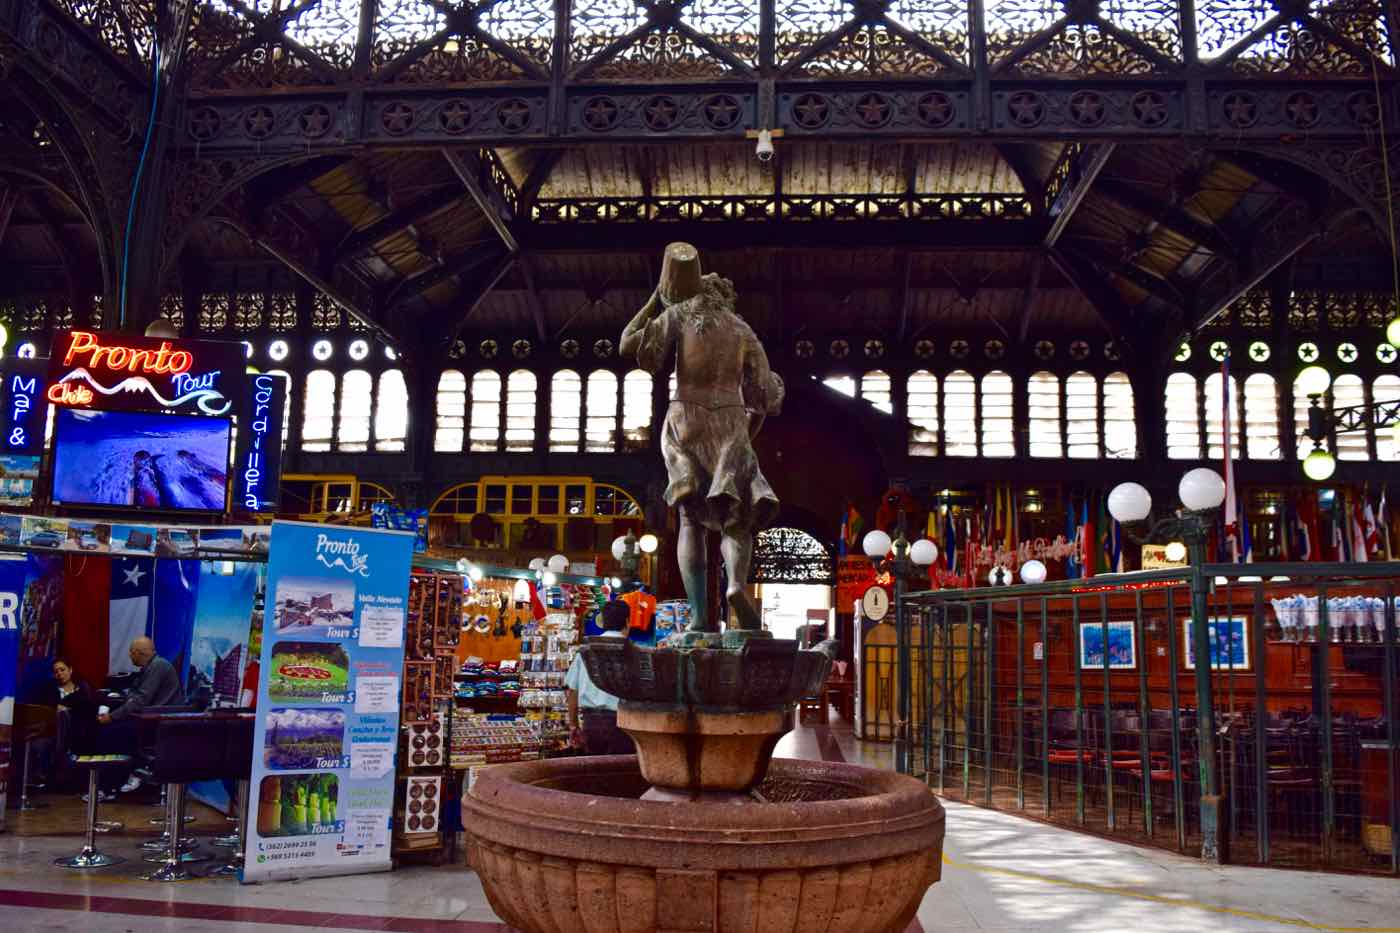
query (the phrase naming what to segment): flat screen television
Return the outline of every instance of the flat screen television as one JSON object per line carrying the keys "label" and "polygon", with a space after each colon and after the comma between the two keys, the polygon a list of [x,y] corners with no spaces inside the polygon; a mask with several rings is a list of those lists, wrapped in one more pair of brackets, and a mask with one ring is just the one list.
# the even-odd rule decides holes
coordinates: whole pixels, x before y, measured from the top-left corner
{"label": "flat screen television", "polygon": [[230,423],[229,419],[185,415],[79,410],[56,407],[52,501],[57,504],[210,512],[224,511],[229,468]]}

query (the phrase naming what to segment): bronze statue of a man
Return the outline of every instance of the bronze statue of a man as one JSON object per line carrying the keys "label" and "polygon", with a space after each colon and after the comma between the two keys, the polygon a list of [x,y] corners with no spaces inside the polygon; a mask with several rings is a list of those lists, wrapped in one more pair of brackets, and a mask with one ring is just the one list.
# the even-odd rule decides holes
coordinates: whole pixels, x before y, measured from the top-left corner
{"label": "bronze statue of a man", "polygon": [[732,282],[714,274],[702,275],[697,250],[689,244],[675,242],[666,247],[659,284],[648,302],[627,326],[620,340],[621,354],[635,357],[641,369],[658,375],[674,348],[676,387],[668,409],[660,445],[670,478],[665,494],[668,504],[679,507],[680,523],[677,556],[692,611],[691,631],[716,631],[717,625],[708,612],[706,529],[718,531],[728,580],[726,600],[734,614],[734,628],[757,632],[762,622],[745,591],[752,557],[754,533],[774,519],[780,503],[760,470],[751,442],[766,416],[780,412],[784,390],[782,380],[770,370],[767,355],[751,327],[735,313],[736,294]]}

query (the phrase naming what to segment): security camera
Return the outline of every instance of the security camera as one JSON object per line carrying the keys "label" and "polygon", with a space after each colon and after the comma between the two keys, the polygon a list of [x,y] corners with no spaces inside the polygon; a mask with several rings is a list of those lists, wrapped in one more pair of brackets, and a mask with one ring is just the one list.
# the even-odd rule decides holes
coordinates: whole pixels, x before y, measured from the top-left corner
{"label": "security camera", "polygon": [[762,162],[767,162],[772,160],[775,153],[771,131],[767,129],[759,130],[756,151],[756,156]]}

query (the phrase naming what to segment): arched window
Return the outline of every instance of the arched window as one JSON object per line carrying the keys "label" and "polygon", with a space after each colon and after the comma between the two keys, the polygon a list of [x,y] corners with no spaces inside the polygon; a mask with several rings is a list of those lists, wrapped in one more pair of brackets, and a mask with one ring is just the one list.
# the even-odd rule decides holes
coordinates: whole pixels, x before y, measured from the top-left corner
{"label": "arched window", "polygon": [[500,424],[502,393],[502,379],[498,373],[483,369],[472,376],[469,436],[470,450],[474,452],[492,452],[500,449]]}
{"label": "arched window", "polygon": [[306,451],[329,451],[334,434],[336,405],[336,376],[329,370],[319,369],[310,371],[307,375],[305,385],[302,432],[302,449]]}
{"label": "arched window", "polygon": [[[1060,411],[1060,385],[1058,377],[1050,372],[1043,371],[1031,374],[1027,386],[1029,428],[1028,435],[1028,452],[1031,457],[1057,458],[1063,456]],[[984,419],[987,408],[984,402]],[[984,380],[984,399],[986,394]]]}
{"label": "arched window", "polygon": [[944,379],[944,448],[946,456],[967,457],[976,457],[978,453],[976,381],[970,373],[958,369]]}
{"label": "arched window", "polygon": [[1105,377],[1103,385],[1104,429],[1104,445],[1105,457],[1112,459],[1135,459],[1138,453],[1133,391],[1131,382],[1125,373],[1115,372]]}
{"label": "arched window", "polygon": [[281,437],[283,450],[285,449],[289,435],[291,408],[291,382],[289,374],[282,370],[269,370],[267,374],[281,377],[286,380],[286,389],[282,417],[282,428]]}
{"label": "arched window", "polygon": [[[1224,425],[1226,398],[1222,391],[1222,373],[1216,372],[1207,376],[1204,386],[1204,416],[1206,440],[1206,458],[1213,460],[1224,460]],[[1237,383],[1234,376],[1230,376],[1228,386],[1228,401],[1230,416],[1230,444],[1232,458],[1241,459],[1244,453],[1240,444],[1240,402]]]}
{"label": "arched window", "polygon": [[890,376],[886,372],[879,370],[866,372],[861,379],[860,390],[860,397],[877,409],[888,414],[893,412],[892,397],[892,388]]}
{"label": "arched window", "polygon": [[[1397,431],[1400,431],[1400,427],[1376,429],[1376,437],[1377,459],[1381,462],[1394,462],[1400,459],[1400,443],[1397,443]],[[1400,376],[1392,375],[1383,375],[1376,378],[1372,386],[1372,403],[1376,404],[1400,402]]]}
{"label": "arched window", "polygon": [[463,448],[465,431],[466,395],[466,379],[460,371],[446,369],[440,376],[435,400],[436,423],[434,446],[435,452],[460,452]]}
{"label": "arched window", "polygon": [[[1308,435],[1309,417],[1308,413],[1311,407],[1311,400],[1303,391],[1296,378],[1293,387],[1294,411],[1294,423],[1296,450],[1296,458],[1301,460],[1316,448],[1314,442]],[[1323,450],[1330,450],[1330,438],[1324,437],[1318,443]]]}
{"label": "arched window", "polygon": [[528,452],[534,450],[537,379],[529,370],[516,370],[509,375],[507,383],[505,449],[514,452]]}
{"label": "arched window", "polygon": [[549,448],[551,452],[577,453],[580,447],[581,433],[582,380],[578,374],[571,370],[560,370],[552,376],[550,402],[551,412]]}
{"label": "arched window", "polygon": [[1068,457],[1078,459],[1094,459],[1099,457],[1098,388],[1097,379],[1092,375],[1082,371],[1071,374],[1066,380],[1065,386],[1066,408],[1066,443]]}
{"label": "arched window", "polygon": [[[1337,376],[1332,385],[1332,410],[1365,405],[1365,388],[1361,377],[1353,374]],[[1337,433],[1337,459],[1363,461],[1369,459],[1366,428],[1362,428],[1357,430]]]}
{"label": "arched window", "polygon": [[913,456],[936,456],[938,452],[939,410],[938,404],[939,388],[937,377],[926,370],[919,370],[909,376],[907,384],[907,413],[909,424],[908,453]]}
{"label": "arched window", "polygon": [[342,377],[337,444],[337,450],[348,452],[362,452],[368,449],[372,408],[373,379],[367,371],[358,369],[346,372]]}
{"label": "arched window", "polygon": [[1015,457],[1013,409],[1013,382],[1009,375],[1001,371],[993,371],[983,376],[981,383],[981,452],[983,457]]}
{"label": "arched window", "polygon": [[596,370],[589,375],[587,387],[585,443],[587,452],[614,452],[616,448],[616,436],[618,393],[618,381],[615,374],[606,370]]}
{"label": "arched window", "polygon": [[1166,383],[1165,404],[1166,438],[1167,455],[1169,459],[1200,459],[1201,455],[1198,386],[1195,378],[1189,374],[1177,372],[1170,375]]}
{"label": "arched window", "polygon": [[857,394],[857,384],[855,378],[850,376],[832,376],[824,379],[823,384],[848,397],[854,398]]}
{"label": "arched window", "polygon": [[652,379],[649,373],[639,369],[628,372],[623,381],[623,434],[625,449],[629,451],[645,450],[650,445],[652,412]]}
{"label": "arched window", "polygon": [[1281,460],[1277,389],[1274,377],[1264,373],[1255,373],[1247,378],[1244,383],[1245,454],[1249,459],[1268,460]]}
{"label": "arched window", "polygon": [[374,419],[375,451],[392,452],[405,451],[409,414],[408,394],[402,371],[398,369],[389,369],[379,374]]}

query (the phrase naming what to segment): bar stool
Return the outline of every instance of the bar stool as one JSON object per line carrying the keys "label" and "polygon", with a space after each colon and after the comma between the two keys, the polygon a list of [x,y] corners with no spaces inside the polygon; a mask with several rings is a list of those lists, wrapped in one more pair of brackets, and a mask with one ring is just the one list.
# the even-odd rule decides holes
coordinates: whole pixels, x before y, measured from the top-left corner
{"label": "bar stool", "polygon": [[57,734],[57,713],[54,707],[36,704],[18,704],[15,709],[15,721],[21,724],[18,730],[24,747],[19,811],[31,811],[48,807],[48,803],[32,800],[28,794],[32,786],[30,779],[30,766],[32,758],[32,744],[37,740],[54,738]]}
{"label": "bar stool", "polygon": [[125,861],[123,857],[109,855],[98,851],[95,844],[96,818],[99,798],[98,785],[99,771],[104,767],[128,764],[132,758],[125,755],[92,755],[88,756],[74,756],[71,760],[74,765],[88,769],[88,794],[86,835],[83,849],[76,856],[54,859],[55,866],[77,869],[98,868],[119,864]]}
{"label": "bar stool", "polygon": [[[225,768],[227,776],[236,777],[236,811],[238,815],[237,828],[233,843],[234,851],[228,862],[215,869],[211,874],[224,875],[239,875],[244,867],[246,831],[248,815],[252,749],[255,719],[252,714],[242,714],[229,722],[228,739],[225,744],[226,755]],[[215,840],[215,845],[223,845],[225,840]]]}
{"label": "bar stool", "polygon": [[187,851],[182,840],[187,783],[195,781],[217,779],[223,776],[225,749],[229,732],[227,720],[202,714],[167,714],[153,717],[155,739],[151,770],[153,778],[169,787],[168,811],[169,842],[164,856],[148,857],[148,861],[162,861],[161,867],[141,877],[147,881],[170,882],[187,880],[191,876],[183,868],[184,863],[207,860],[209,856]]}

